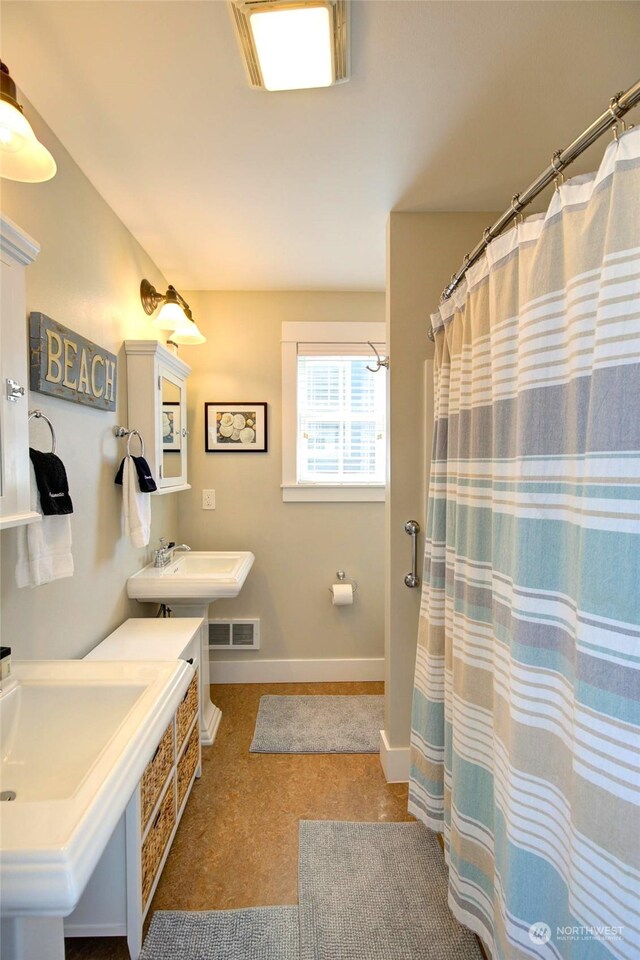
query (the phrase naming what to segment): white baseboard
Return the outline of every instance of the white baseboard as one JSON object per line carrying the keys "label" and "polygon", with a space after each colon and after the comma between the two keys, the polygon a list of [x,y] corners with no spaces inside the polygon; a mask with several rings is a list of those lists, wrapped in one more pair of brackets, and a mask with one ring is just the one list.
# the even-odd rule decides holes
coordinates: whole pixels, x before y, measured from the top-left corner
{"label": "white baseboard", "polygon": [[354,658],[350,659],[317,659],[259,660],[253,659],[244,661],[210,660],[210,680],[211,684],[252,683],[320,682],[379,681],[384,679],[384,658]]}
{"label": "white baseboard", "polygon": [[408,782],[410,769],[410,747],[391,748],[389,744],[385,730],[380,730],[380,759],[387,782],[392,783]]}

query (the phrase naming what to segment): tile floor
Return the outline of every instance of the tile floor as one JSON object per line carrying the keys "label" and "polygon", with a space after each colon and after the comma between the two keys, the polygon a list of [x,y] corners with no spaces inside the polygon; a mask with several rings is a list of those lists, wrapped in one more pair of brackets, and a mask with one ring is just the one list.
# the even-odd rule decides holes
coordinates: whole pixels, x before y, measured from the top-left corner
{"label": "tile floor", "polygon": [[[376,821],[413,820],[407,812],[407,787],[403,784],[387,785],[377,755],[262,755],[249,753],[260,696],[267,694],[382,694],[383,683],[283,684],[216,685],[211,688],[213,700],[224,713],[214,746],[203,750],[203,775],[194,787],[147,917],[155,910],[200,910],[297,903],[298,820],[303,819],[326,819]],[[129,960],[125,939],[70,939],[66,941],[66,960]]]}

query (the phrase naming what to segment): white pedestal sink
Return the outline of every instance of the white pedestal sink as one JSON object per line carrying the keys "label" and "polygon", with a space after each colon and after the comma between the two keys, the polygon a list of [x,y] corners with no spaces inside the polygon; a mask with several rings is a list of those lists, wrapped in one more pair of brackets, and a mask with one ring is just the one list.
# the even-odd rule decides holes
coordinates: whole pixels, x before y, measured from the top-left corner
{"label": "white pedestal sink", "polygon": [[[209,605],[219,599],[236,597],[242,588],[255,559],[250,551],[192,551],[176,555],[172,561],[164,567],[158,568],[151,563],[127,579],[128,596],[141,602],[163,603],[170,607],[175,617],[198,617],[207,620]],[[203,628],[201,650],[201,682],[203,693],[201,716],[201,740],[204,745],[212,745],[222,713],[210,700],[208,632]]]}

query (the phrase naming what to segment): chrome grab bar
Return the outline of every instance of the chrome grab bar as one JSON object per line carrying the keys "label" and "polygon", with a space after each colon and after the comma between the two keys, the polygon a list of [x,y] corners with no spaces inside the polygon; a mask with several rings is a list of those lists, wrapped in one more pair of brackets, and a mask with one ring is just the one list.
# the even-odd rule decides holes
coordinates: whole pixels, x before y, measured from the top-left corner
{"label": "chrome grab bar", "polygon": [[404,526],[405,532],[412,537],[412,570],[404,578],[404,582],[407,587],[412,588],[419,586],[420,580],[417,574],[417,535],[420,530],[420,526],[418,522],[414,520],[408,520]]}

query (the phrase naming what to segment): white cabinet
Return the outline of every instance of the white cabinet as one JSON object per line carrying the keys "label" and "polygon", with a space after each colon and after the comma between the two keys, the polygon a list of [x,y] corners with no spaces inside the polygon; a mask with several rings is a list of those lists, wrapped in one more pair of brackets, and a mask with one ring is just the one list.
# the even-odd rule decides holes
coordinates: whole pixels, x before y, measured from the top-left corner
{"label": "white cabinet", "polygon": [[100,660],[128,660],[183,659],[192,664],[195,672],[190,685],[157,746],[149,757],[146,769],[123,814],[76,908],[64,921],[64,932],[67,937],[97,937],[126,936],[131,960],[137,960],[141,949],[143,924],[195,780],[201,773],[201,758],[199,708],[201,683],[199,665],[202,619],[130,619],[90,652],[85,659]]}
{"label": "white cabinet", "polygon": [[[128,411],[128,427],[139,431],[145,440],[145,456],[150,465],[160,494],[190,489],[187,479],[187,456],[188,436],[186,416],[186,381],[191,371],[188,365],[157,341],[126,340],[124,345],[127,359]],[[135,437],[131,445],[131,452],[136,454]]]}
{"label": "white cabinet", "polygon": [[0,262],[1,266],[0,287],[1,304],[0,321],[0,529],[27,523],[38,518],[38,514],[31,511],[30,498],[28,420],[28,389],[27,336],[25,296],[25,268],[36,259],[39,251],[38,244],[9,219],[0,214]]}
{"label": "white cabinet", "polygon": [[97,937],[126,936],[131,960],[137,960],[142,946],[143,924],[195,780],[201,770],[201,756],[198,716],[198,677],[196,673],[180,705],[149,760],[146,769],[102,855],[75,909],[64,921],[64,936]]}

